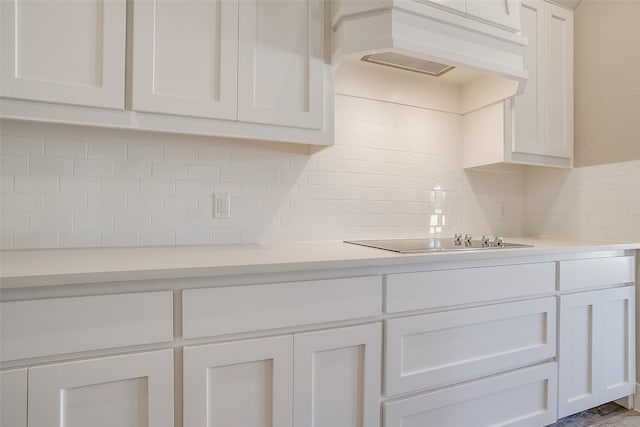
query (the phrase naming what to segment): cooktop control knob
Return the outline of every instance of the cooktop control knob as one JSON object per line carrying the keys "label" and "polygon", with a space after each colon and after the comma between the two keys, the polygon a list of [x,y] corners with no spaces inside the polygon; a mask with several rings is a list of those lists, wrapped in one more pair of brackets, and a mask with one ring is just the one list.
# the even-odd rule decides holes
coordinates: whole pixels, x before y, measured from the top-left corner
{"label": "cooktop control knob", "polygon": [[462,233],[455,233],[454,236],[454,245],[457,246],[461,246],[462,244]]}
{"label": "cooktop control knob", "polygon": [[491,244],[491,237],[487,235],[483,235],[481,241],[482,248],[483,247],[489,247]]}
{"label": "cooktop control knob", "polygon": [[465,246],[472,246],[472,242],[473,238],[472,234],[465,234],[465,241],[464,239]]}
{"label": "cooktop control knob", "polygon": [[501,236],[496,236],[495,238],[494,245],[497,247],[504,247],[504,238]]}

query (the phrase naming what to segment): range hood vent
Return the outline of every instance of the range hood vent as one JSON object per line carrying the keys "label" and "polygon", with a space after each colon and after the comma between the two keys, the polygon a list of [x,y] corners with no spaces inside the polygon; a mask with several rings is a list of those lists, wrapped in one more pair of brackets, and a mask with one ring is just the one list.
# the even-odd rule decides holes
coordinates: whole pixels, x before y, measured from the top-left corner
{"label": "range hood vent", "polygon": [[[523,93],[527,78],[527,73],[524,68],[524,55],[527,45],[527,39],[513,29],[509,30],[447,10],[436,2],[420,0],[333,0],[334,12],[332,23],[333,35],[333,63],[336,68],[345,63],[375,63],[434,76],[441,76],[439,80],[452,80],[452,75],[469,72],[482,77],[475,85],[465,83],[465,91],[478,100],[480,93],[487,94],[486,101],[470,102],[467,111]],[[493,87],[500,87],[499,95]],[[455,72],[447,73],[455,67]],[[491,86],[486,84],[491,79]]]}
{"label": "range hood vent", "polygon": [[362,61],[383,65],[437,77],[442,75],[455,68],[454,66],[404,55],[393,52],[383,52],[376,54],[366,55],[361,58]]}

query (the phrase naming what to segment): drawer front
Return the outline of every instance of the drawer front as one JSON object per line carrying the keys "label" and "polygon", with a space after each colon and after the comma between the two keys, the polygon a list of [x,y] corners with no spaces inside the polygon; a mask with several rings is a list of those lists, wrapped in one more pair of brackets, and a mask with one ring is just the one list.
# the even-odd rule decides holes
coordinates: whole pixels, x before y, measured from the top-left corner
{"label": "drawer front", "polygon": [[448,427],[521,426],[534,427],[547,425],[556,421],[557,405],[557,363],[547,363],[436,391],[383,404],[384,427],[402,427]]}
{"label": "drawer front", "polygon": [[635,256],[623,256],[621,257],[602,258],[559,261],[559,290],[570,290],[590,288],[610,285],[628,283],[633,283],[635,280]]}
{"label": "drawer front", "polygon": [[390,313],[455,305],[460,305],[493,300],[551,293],[555,292],[555,263],[542,263],[446,270],[425,272],[393,274],[386,276],[386,312]]}
{"label": "drawer front", "polygon": [[26,358],[145,344],[168,342],[173,339],[173,298],[172,291],[48,299],[11,302],[2,302],[0,310],[2,343],[0,353],[2,361],[16,360]]}
{"label": "drawer front", "polygon": [[551,297],[540,299],[394,319],[385,322],[385,392],[386,396],[434,388],[515,368],[554,357],[556,348],[556,298]]}
{"label": "drawer front", "polygon": [[380,276],[363,277],[245,286],[236,286],[185,290],[182,297],[183,309],[183,338],[194,338],[263,330],[375,316],[381,314],[382,280]]}

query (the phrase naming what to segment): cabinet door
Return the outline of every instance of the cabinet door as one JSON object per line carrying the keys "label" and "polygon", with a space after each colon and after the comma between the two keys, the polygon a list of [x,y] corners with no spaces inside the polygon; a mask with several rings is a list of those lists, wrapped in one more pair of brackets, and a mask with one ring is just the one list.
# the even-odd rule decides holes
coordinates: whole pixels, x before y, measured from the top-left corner
{"label": "cabinet door", "polygon": [[545,116],[545,151],[547,155],[561,157],[572,157],[573,153],[573,11],[552,4],[545,3],[545,77],[544,94]]}
{"label": "cabinet door", "polygon": [[522,34],[528,38],[528,44],[524,58],[524,67],[529,74],[524,93],[514,98],[514,146],[514,152],[544,155],[544,104],[542,98],[542,92],[544,88],[544,61],[545,57],[544,34],[544,17],[545,3],[541,0],[523,0],[521,4],[520,16],[521,18]]}
{"label": "cabinet door", "polygon": [[520,10],[519,4],[519,0],[466,0],[466,7],[468,15],[490,24],[515,32],[520,31],[520,18],[519,14]]}
{"label": "cabinet door", "polygon": [[600,299],[602,306],[603,327],[602,332],[602,367],[600,371],[603,376],[602,384],[603,388],[600,402],[607,402],[633,394],[635,390],[635,291],[633,286],[604,290]]}
{"label": "cabinet door", "polygon": [[236,119],[237,88],[238,0],[135,0],[134,5],[133,43],[132,110],[154,112],[209,118]]}
{"label": "cabinet door", "polygon": [[64,0],[42,1],[16,0],[1,2],[1,46],[3,54],[1,73],[0,96],[50,102],[124,109],[126,6],[125,0]]}
{"label": "cabinet door", "polygon": [[169,427],[173,426],[173,349],[160,351],[87,360],[41,366],[29,369],[28,404],[29,427],[50,427],[54,425],[61,427]]}
{"label": "cabinet door", "polygon": [[295,397],[294,414],[294,426],[299,427],[367,427],[380,425],[380,409],[379,405],[381,358],[381,325],[378,323],[367,325],[298,334],[294,338],[294,393]]}
{"label": "cabinet door", "polygon": [[9,427],[27,427],[27,368],[0,372],[0,425]]}
{"label": "cabinet door", "polygon": [[321,129],[323,121],[324,9],[322,0],[244,0],[240,2],[239,38],[238,117],[240,121],[315,129]]}
{"label": "cabinet door", "polygon": [[292,427],[293,373],[293,336],[278,337],[198,346],[185,347],[183,355],[183,402],[185,427],[248,427]]}
{"label": "cabinet door", "polygon": [[601,363],[601,321],[601,313],[598,306],[598,302],[602,295],[600,291],[596,291],[577,294],[560,296],[559,321],[560,321],[558,354],[559,372],[559,394],[558,417],[563,417],[590,408],[597,406],[600,402],[598,391],[601,387],[601,376],[597,374]]}

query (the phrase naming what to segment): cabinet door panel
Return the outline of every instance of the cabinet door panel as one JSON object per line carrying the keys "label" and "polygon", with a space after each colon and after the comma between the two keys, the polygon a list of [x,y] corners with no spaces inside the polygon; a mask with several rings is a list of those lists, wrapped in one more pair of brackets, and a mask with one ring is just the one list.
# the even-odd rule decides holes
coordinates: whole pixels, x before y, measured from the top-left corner
{"label": "cabinet door panel", "polygon": [[27,427],[27,368],[0,372],[0,425],[11,427]]}
{"label": "cabinet door panel", "polygon": [[165,350],[155,352],[127,355],[42,366],[29,369],[28,406],[29,427],[52,427],[52,420],[60,420],[54,424],[63,427],[110,427],[116,425],[120,427],[173,427],[173,350]]}
{"label": "cabinet door panel", "polygon": [[240,2],[238,102],[238,117],[241,121],[316,129],[321,129],[323,118],[323,35],[324,14],[323,2],[319,0],[246,0]]}
{"label": "cabinet door panel", "polygon": [[544,103],[540,95],[544,82],[543,74],[544,68],[544,2],[540,0],[523,0],[520,13],[521,18],[522,34],[528,38],[528,44],[524,58],[524,67],[529,75],[524,93],[514,98],[515,120],[514,130],[515,134],[513,150],[518,152],[544,155]]}
{"label": "cabinet door panel", "polygon": [[601,365],[600,357],[601,337],[599,325],[601,321],[598,301],[601,296],[600,292],[589,292],[578,294],[560,296],[560,322],[558,358],[559,366],[559,397],[558,416],[563,417],[598,405],[600,401],[598,391],[601,387],[598,370]]}
{"label": "cabinet door panel", "polygon": [[2,14],[1,30],[3,50],[1,96],[42,101],[123,109],[124,103],[126,0],[66,0],[44,1],[17,0],[1,2]]}
{"label": "cabinet door panel", "polygon": [[359,427],[378,426],[380,422],[379,398],[380,388],[381,329],[380,323],[367,325],[299,334],[294,336],[294,393],[295,397],[294,414],[294,426],[299,427]]}
{"label": "cabinet door panel", "polygon": [[185,347],[183,357],[184,362],[183,385],[184,427],[243,427],[247,426],[260,427],[291,427],[293,394],[292,359],[292,336],[279,337],[199,346]]}
{"label": "cabinet door panel", "polygon": [[158,112],[209,118],[235,119],[237,115],[236,106],[237,92],[238,2],[234,0],[136,0],[134,4],[134,15],[132,109],[139,111]]}
{"label": "cabinet door panel", "polygon": [[545,57],[545,82],[544,93],[546,111],[545,116],[546,129],[545,138],[545,149],[548,155],[562,157],[571,157],[573,153],[573,11],[569,10],[547,3],[545,7],[547,11],[545,15],[546,24]]}
{"label": "cabinet door panel", "polygon": [[603,367],[601,371],[604,376],[601,402],[607,402],[635,393],[635,315],[635,289],[631,286],[604,291],[601,299],[603,306]]}

